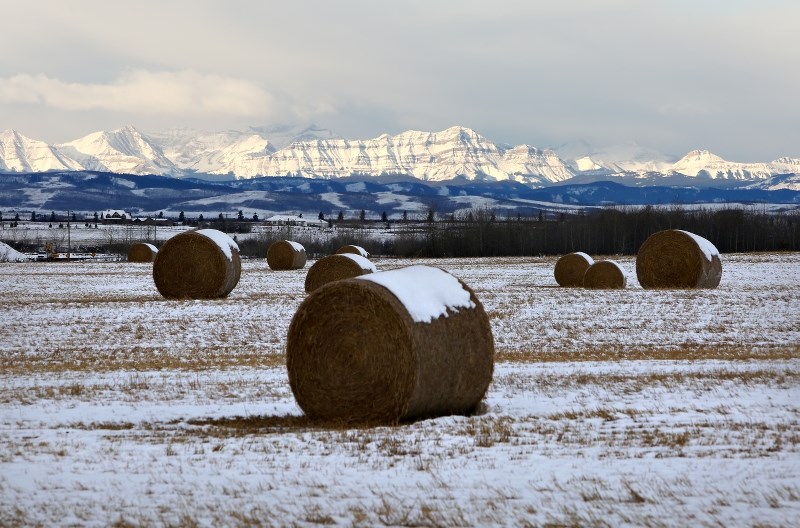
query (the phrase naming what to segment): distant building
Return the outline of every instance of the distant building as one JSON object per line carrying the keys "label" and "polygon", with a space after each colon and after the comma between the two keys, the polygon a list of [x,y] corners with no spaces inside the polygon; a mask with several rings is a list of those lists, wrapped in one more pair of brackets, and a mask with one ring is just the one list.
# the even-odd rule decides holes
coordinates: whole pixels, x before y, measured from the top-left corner
{"label": "distant building", "polygon": [[274,215],[264,220],[266,225],[277,226],[288,226],[311,227],[319,227],[328,226],[326,221],[308,219],[300,216],[290,215]]}
{"label": "distant building", "polygon": [[125,220],[130,218],[130,215],[123,210],[113,210],[109,209],[104,211],[100,214],[100,219],[107,221],[120,221]]}

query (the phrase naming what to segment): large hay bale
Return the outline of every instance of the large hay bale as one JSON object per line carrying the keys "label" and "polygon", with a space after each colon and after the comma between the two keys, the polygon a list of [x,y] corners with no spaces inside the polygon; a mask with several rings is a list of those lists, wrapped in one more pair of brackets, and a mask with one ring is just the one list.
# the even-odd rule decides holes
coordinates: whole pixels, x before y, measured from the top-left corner
{"label": "large hay bale", "polygon": [[154,245],[147,243],[137,243],[132,245],[129,249],[127,258],[128,262],[132,262],[143,263],[152,262],[155,260],[158,250]]}
{"label": "large hay bale", "polygon": [[593,263],[587,270],[584,276],[583,283],[584,287],[595,289],[624,289],[627,285],[627,275],[617,262],[610,260],[605,260]]}
{"label": "large hay bale", "polygon": [[173,298],[208,299],[226,297],[238,283],[241,273],[241,264],[238,245],[227,235],[211,228],[181,233],[167,240],[157,254],[153,267],[153,277],[157,288],[164,297]]}
{"label": "large hay bale", "polygon": [[304,247],[297,242],[285,240],[277,241],[270,245],[267,252],[267,262],[269,267],[273,270],[287,270],[300,269],[304,267],[307,261],[307,256]]}
{"label": "large hay bale", "polygon": [[342,253],[324,257],[313,264],[310,268],[306,276],[305,283],[305,291],[309,293],[330,282],[343,279],[352,278],[377,271],[373,263],[362,256],[350,253]]}
{"label": "large hay bale", "polygon": [[563,287],[581,287],[583,284],[583,279],[586,271],[594,262],[590,256],[582,252],[575,252],[563,256],[557,261],[554,271],[554,275],[557,283]]}
{"label": "large hay bale", "polygon": [[652,234],[641,246],[636,258],[636,271],[638,280],[643,288],[716,288],[720,283],[722,272],[721,260],[717,248],[710,242],[704,238],[689,232],[680,230],[664,230]]}
{"label": "large hay bale", "polygon": [[287,340],[287,366],[291,388],[300,407],[310,418],[339,421],[392,423],[422,417],[473,412],[492,381],[494,343],[488,317],[473,291],[461,281],[439,268],[414,266],[329,283],[310,294],[299,307],[290,325]]}
{"label": "large hay bale", "polygon": [[336,252],[336,254],[345,254],[347,253],[359,255],[365,258],[369,258],[370,255],[363,247],[355,245],[346,245],[339,248]]}

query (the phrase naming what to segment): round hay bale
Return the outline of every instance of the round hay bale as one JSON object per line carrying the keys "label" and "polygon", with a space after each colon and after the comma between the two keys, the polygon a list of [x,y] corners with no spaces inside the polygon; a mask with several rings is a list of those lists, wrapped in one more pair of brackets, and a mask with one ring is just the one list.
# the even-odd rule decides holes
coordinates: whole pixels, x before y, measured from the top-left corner
{"label": "round hay bale", "polygon": [[554,271],[554,275],[557,283],[563,287],[579,287],[583,286],[583,279],[586,271],[594,262],[590,256],[582,252],[575,252],[563,256],[557,261]]}
{"label": "round hay bale", "polygon": [[643,288],[716,288],[719,284],[723,273],[718,249],[710,242],[704,238],[689,232],[680,230],[664,230],[652,234],[641,246],[636,258],[636,272],[638,280]]}
{"label": "round hay bale", "polygon": [[346,245],[339,248],[336,252],[336,254],[342,254],[349,253],[359,255],[365,258],[369,258],[370,255],[363,247],[355,245]]}
{"label": "round hay bale", "polygon": [[154,261],[158,250],[154,245],[147,243],[137,243],[132,245],[129,249],[127,258],[128,262],[146,263]]}
{"label": "round hay bale", "polygon": [[624,289],[627,285],[627,275],[617,262],[610,260],[594,262],[587,270],[584,276],[583,283],[584,287],[595,289]]}
{"label": "round hay bale", "polygon": [[356,277],[369,273],[373,273],[377,271],[373,263],[364,257],[351,253],[343,253],[324,257],[316,262],[310,267],[305,280],[305,291],[309,293],[326,284],[333,281]]}
{"label": "round hay bale", "polygon": [[212,228],[181,233],[167,240],[157,254],[153,267],[153,276],[157,289],[166,298],[211,299],[225,297],[232,291],[239,281],[241,273],[241,264],[238,245],[227,235]]}
{"label": "round hay bale", "polygon": [[296,242],[285,240],[277,241],[270,245],[267,252],[267,262],[269,267],[273,270],[287,270],[300,269],[304,267],[307,261],[307,257],[304,247],[300,244]]}
{"label": "round hay bale", "polygon": [[336,421],[393,423],[422,417],[470,413],[478,406],[492,379],[494,342],[487,314],[472,290],[461,281],[439,268],[414,266],[332,282],[314,291],[301,303],[290,325],[287,340],[287,364],[290,386],[300,407],[310,418]]}

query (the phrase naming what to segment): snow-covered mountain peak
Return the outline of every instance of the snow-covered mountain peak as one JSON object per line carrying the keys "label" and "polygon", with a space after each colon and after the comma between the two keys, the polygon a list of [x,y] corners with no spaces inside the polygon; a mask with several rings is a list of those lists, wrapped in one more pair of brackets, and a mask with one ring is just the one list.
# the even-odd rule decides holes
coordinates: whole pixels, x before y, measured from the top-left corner
{"label": "snow-covered mountain peak", "polygon": [[59,153],[56,149],[44,142],[28,138],[16,130],[10,129],[0,133],[0,170],[23,172],[42,172],[52,170],[78,170],[82,167],[78,162]]}

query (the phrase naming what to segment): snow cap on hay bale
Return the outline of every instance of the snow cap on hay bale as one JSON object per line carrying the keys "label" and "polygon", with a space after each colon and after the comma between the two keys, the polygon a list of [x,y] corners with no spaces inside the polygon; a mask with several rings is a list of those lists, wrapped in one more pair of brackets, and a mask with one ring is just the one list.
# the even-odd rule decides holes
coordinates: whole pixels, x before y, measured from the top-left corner
{"label": "snow cap on hay bale", "polygon": [[494,342],[488,317],[473,291],[457,278],[436,267],[413,266],[332,282],[314,291],[301,303],[290,325],[287,340],[287,365],[291,389],[300,407],[311,418],[337,421],[394,423],[415,418],[472,412],[483,397],[491,381],[493,368]]}
{"label": "snow cap on hay bale", "polygon": [[641,246],[636,258],[636,271],[638,280],[643,288],[716,288],[720,283],[722,272],[720,256],[716,247],[704,238],[689,232],[680,230],[664,230],[652,234]]}
{"label": "snow cap on hay bale", "polygon": [[373,263],[364,257],[353,253],[344,253],[323,257],[311,266],[306,276],[305,283],[305,291],[309,293],[326,284],[333,281],[357,277],[365,274],[377,272],[377,270]]}
{"label": "snow cap on hay bale", "polygon": [[157,254],[153,267],[153,276],[157,289],[166,298],[211,299],[225,297],[232,291],[239,281],[241,273],[241,264],[238,245],[227,235],[214,229],[204,229],[180,233],[167,240]]}
{"label": "snow cap on hay bale", "polygon": [[587,270],[584,276],[583,283],[584,287],[596,289],[624,289],[627,285],[627,275],[617,262],[610,260],[594,262]]}
{"label": "snow cap on hay bale", "polygon": [[267,252],[267,262],[269,267],[273,270],[287,270],[300,269],[304,267],[307,261],[307,256],[304,247],[300,244],[293,241],[284,240],[277,241],[270,245]]}
{"label": "snow cap on hay bale", "polygon": [[147,243],[137,243],[132,245],[129,249],[127,258],[128,262],[134,262],[141,263],[154,261],[158,250],[154,245]]}
{"label": "snow cap on hay bale", "polygon": [[582,252],[575,252],[563,256],[557,261],[554,271],[554,275],[557,283],[563,287],[578,287],[583,286],[583,280],[585,272],[594,262],[590,256]]}
{"label": "snow cap on hay bale", "polygon": [[355,245],[346,245],[339,248],[336,252],[336,254],[345,254],[347,253],[359,255],[365,258],[369,258],[370,255],[363,247]]}

